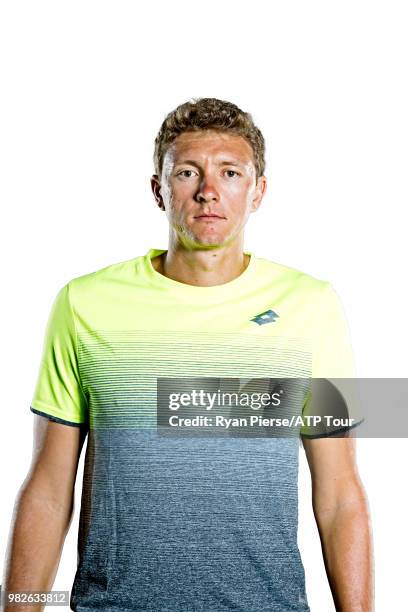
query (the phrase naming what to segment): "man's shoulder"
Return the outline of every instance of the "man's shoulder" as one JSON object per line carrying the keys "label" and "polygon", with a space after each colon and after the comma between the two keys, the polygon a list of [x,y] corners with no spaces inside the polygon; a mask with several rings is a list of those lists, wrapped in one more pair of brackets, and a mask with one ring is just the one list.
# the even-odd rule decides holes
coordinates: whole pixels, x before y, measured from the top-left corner
{"label": "man's shoulder", "polygon": [[260,274],[271,281],[280,285],[286,285],[290,288],[301,290],[310,290],[320,292],[329,286],[331,282],[317,277],[296,267],[290,266],[276,261],[261,257],[257,257],[259,265],[258,269]]}
{"label": "man's shoulder", "polygon": [[143,255],[140,255],[135,257],[110,264],[102,267],[90,272],[71,278],[68,283],[70,289],[76,293],[88,292],[111,283],[127,281],[133,275]]}

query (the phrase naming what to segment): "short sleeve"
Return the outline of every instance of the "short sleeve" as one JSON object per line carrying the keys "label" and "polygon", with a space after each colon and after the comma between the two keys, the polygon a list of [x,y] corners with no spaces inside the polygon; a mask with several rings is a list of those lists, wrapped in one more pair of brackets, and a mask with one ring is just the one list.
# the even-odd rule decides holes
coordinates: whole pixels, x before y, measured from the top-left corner
{"label": "short sleeve", "polygon": [[310,388],[307,394],[303,408],[303,416],[313,415],[321,418],[320,422],[315,421],[312,426],[310,422],[302,427],[300,433],[306,437],[322,437],[343,432],[354,427],[362,421],[360,413],[355,384],[356,370],[349,328],[340,298],[330,283],[325,283],[322,293],[320,305],[317,310],[313,347],[312,368],[312,378]]}
{"label": "short sleeve", "polygon": [[73,311],[70,300],[70,283],[68,283],[56,294],[49,316],[45,332],[41,360],[35,388],[30,407],[31,411],[46,417],[54,421],[69,425],[80,425],[87,422],[87,400],[81,385],[76,340],[76,330]]}

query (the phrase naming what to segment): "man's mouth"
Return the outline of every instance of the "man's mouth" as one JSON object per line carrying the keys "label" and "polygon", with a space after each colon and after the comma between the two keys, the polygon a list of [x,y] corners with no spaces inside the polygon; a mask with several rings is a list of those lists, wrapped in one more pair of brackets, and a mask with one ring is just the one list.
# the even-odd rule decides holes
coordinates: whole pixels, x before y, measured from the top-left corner
{"label": "man's mouth", "polygon": [[226,219],[223,217],[218,215],[212,214],[207,214],[205,215],[201,215],[193,217],[196,218],[211,218]]}

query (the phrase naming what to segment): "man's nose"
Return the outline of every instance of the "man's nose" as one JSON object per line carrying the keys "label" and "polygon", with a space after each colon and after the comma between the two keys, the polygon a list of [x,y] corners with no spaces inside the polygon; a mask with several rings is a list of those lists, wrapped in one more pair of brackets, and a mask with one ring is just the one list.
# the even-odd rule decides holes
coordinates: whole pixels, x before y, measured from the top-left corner
{"label": "man's nose", "polygon": [[215,180],[211,177],[207,176],[202,179],[200,184],[199,189],[196,195],[196,199],[201,203],[219,199],[219,194],[216,185]]}

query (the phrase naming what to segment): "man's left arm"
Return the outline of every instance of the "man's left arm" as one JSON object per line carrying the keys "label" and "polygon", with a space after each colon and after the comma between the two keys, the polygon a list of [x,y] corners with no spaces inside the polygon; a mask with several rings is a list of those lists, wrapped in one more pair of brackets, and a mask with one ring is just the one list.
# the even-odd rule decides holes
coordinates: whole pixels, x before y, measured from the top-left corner
{"label": "man's left arm", "polygon": [[367,499],[357,469],[355,454],[355,439],[348,437],[327,437],[329,438],[310,439],[302,438],[312,478],[312,497],[313,509],[320,536],[325,566],[336,609],[341,612],[374,612],[374,573],[373,550],[370,520]]}

